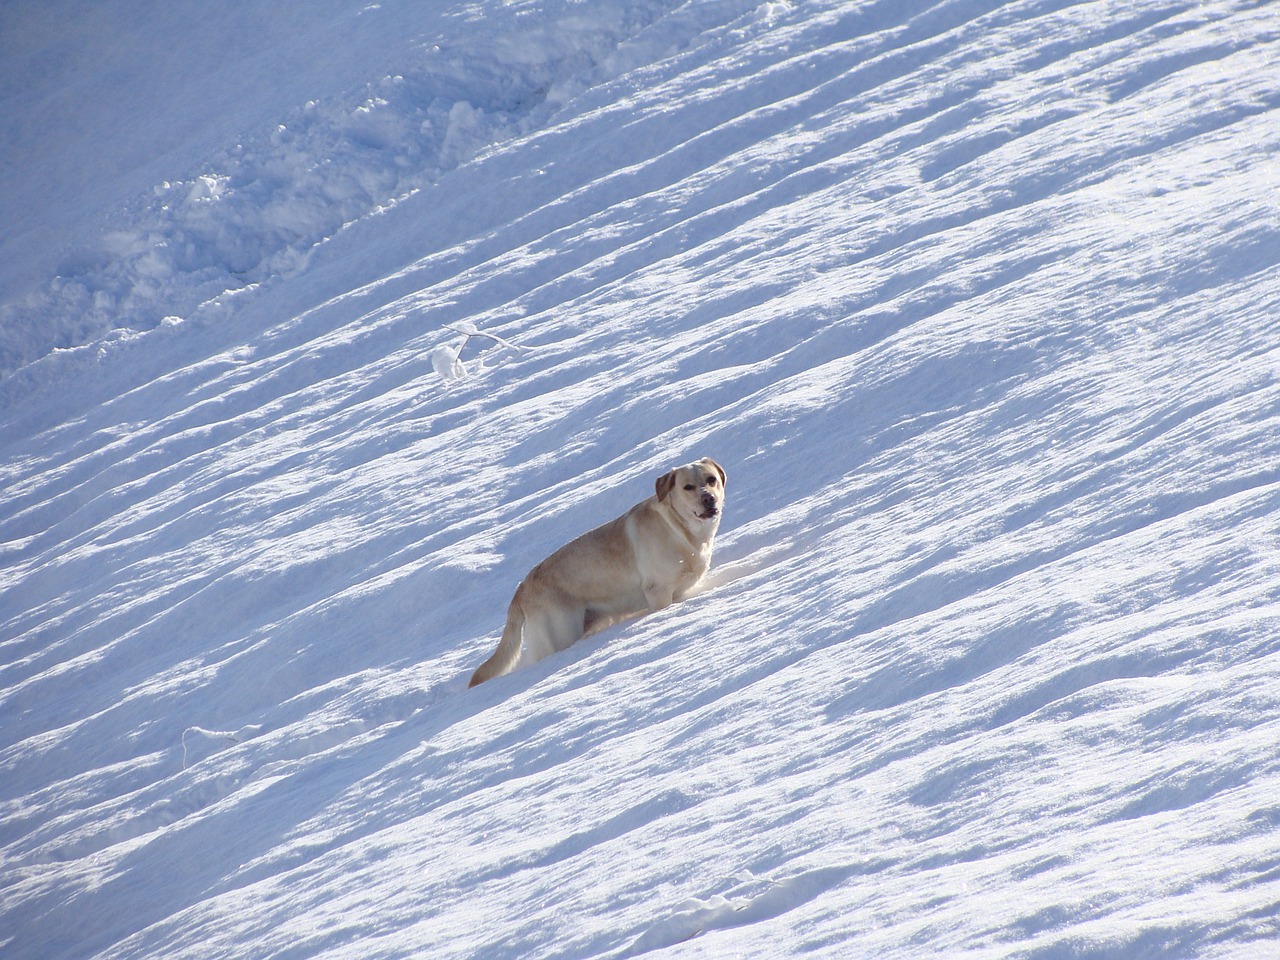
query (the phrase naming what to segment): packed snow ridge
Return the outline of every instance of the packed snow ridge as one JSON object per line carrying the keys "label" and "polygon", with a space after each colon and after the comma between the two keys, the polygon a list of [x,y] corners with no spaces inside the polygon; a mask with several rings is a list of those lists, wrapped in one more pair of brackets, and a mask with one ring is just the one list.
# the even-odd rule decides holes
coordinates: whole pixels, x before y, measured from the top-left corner
{"label": "packed snow ridge", "polygon": [[[568,99],[648,60],[672,52],[672,23],[653,24],[673,4],[615,0],[598,4],[554,3],[495,18],[466,4],[437,16],[428,33],[405,48],[400,69],[348,91],[296,105],[271,126],[240,131],[238,141],[178,178],[160,181],[144,196],[126,198],[112,214],[118,219],[99,236],[67,249],[51,282],[23,294],[0,299],[0,375],[59,349],[195,318],[217,321],[230,299],[303,270],[313,250],[352,223],[379,214],[482,151],[545,124]],[[719,0],[694,16],[688,9],[669,19],[691,23],[736,17],[750,5]],[[358,10],[366,18],[383,15],[376,4]]]}
{"label": "packed snow ridge", "polygon": [[[0,423],[0,955],[17,960],[742,957],[1263,960],[1280,941],[1280,14],[1254,0],[544,0],[310,0],[93,4],[0,4],[3,352]],[[550,551],[650,494],[668,468],[707,454],[727,469],[725,508],[710,577],[700,594],[468,691],[466,678],[493,649],[513,588]]]}

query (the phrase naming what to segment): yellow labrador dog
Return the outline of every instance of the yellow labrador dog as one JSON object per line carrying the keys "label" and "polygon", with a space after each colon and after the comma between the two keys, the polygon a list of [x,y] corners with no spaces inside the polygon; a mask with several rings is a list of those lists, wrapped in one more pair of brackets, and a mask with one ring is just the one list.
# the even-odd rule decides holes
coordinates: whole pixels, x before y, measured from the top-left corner
{"label": "yellow labrador dog", "polygon": [[686,597],[707,572],[724,503],[725,470],[711,458],[675,468],[656,480],[655,495],[637,504],[621,516],[576,538],[533,568],[518,587],[509,607],[505,629],[495,653],[473,673],[470,687],[564,649],[585,636],[624,619],[661,609]]}

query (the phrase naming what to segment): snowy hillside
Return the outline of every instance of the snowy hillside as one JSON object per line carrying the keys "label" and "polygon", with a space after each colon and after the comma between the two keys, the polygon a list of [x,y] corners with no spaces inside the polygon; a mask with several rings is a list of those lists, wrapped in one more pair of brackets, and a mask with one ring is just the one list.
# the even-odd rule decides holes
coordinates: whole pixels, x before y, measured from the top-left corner
{"label": "snowy hillside", "polygon": [[[1280,5],[1245,0],[529,0],[136,4],[15,1],[1,6],[0,493],[0,955],[7,960],[301,958],[1270,958],[1280,952]],[[707,454],[726,465],[729,495],[712,574],[701,595],[470,691],[465,680],[495,644],[512,589],[551,549],[645,497],[666,468]]]}

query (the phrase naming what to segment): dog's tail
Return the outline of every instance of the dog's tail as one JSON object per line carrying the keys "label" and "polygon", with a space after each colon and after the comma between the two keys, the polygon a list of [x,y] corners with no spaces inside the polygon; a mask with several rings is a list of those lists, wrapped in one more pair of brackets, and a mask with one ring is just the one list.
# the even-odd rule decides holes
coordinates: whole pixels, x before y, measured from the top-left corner
{"label": "dog's tail", "polygon": [[502,637],[494,654],[477,668],[467,686],[472,687],[489,679],[509,672],[515,664],[521,652],[523,626],[525,618],[520,603],[520,592],[518,589],[509,606],[506,623]]}

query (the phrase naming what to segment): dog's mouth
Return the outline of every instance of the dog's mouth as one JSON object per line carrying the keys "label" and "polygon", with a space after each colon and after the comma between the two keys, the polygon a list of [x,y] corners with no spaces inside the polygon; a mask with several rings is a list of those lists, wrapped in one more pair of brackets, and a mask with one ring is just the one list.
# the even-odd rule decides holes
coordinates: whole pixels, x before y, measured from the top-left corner
{"label": "dog's mouth", "polygon": [[714,506],[707,506],[702,512],[695,514],[699,519],[706,520],[715,518],[719,514],[719,509]]}

